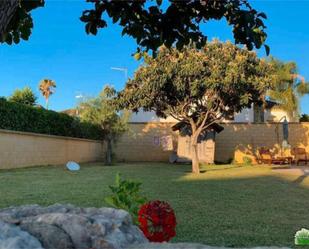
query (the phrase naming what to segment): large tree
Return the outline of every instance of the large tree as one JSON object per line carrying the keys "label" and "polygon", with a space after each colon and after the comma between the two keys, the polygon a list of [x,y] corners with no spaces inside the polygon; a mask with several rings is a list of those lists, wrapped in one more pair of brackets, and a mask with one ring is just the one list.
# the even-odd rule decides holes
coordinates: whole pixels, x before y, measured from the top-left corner
{"label": "large tree", "polygon": [[275,75],[274,80],[271,87],[267,93],[267,97],[271,100],[277,103],[282,109],[286,111],[291,119],[298,119],[300,116],[300,100],[304,95],[309,94],[309,83],[305,81],[304,77],[303,77],[298,73],[297,66],[295,62],[284,62],[274,58],[270,58],[269,62],[271,63],[275,71]]}
{"label": "large tree", "polygon": [[200,50],[193,48],[186,48],[182,50],[161,48],[156,58],[146,57],[145,62],[135,73],[134,77],[128,81],[123,91],[119,92],[118,97],[120,108],[126,108],[137,112],[141,107],[145,111],[155,111],[158,116],[163,118],[171,116],[188,126],[191,134],[192,171],[199,174],[199,163],[197,147],[200,136],[213,124],[234,113],[238,112],[254,103],[263,101],[261,97],[271,81],[271,69],[268,63],[258,58],[255,53],[238,47],[230,43],[222,43],[214,40]]}
{"label": "large tree", "polygon": [[[225,19],[229,25],[233,26],[233,32],[236,44],[245,44],[248,49],[259,48],[264,44],[267,36],[265,31],[266,27],[263,22],[266,18],[265,14],[254,9],[250,4],[248,0],[185,0],[179,1],[171,0],[167,1],[159,0],[128,0],[124,1],[112,0],[85,0],[93,4],[93,9],[84,10],[80,19],[86,23],[85,27],[88,34],[96,35],[99,29],[107,26],[107,18],[111,19],[113,23],[116,23],[122,27],[122,35],[128,35],[134,38],[138,46],[138,51],[142,50],[147,51],[151,50],[155,53],[162,44],[168,47],[175,45],[179,49],[188,44],[194,42],[197,47],[203,47],[208,37],[200,29],[202,25],[210,20],[216,20]],[[4,1],[0,1],[0,42],[17,43],[22,39],[28,39],[32,29],[33,23],[30,12],[33,9],[44,5],[44,0],[8,0]],[[268,45],[266,46],[267,54],[269,51]]]}
{"label": "large tree", "polygon": [[117,141],[120,136],[127,130],[127,124],[129,116],[129,113],[127,112],[118,113],[114,101],[115,89],[106,86],[98,97],[89,99],[80,103],[78,107],[78,111],[80,119],[83,121],[89,122],[100,126],[104,135],[104,137],[107,146],[106,151],[106,165],[112,165],[113,146]]}

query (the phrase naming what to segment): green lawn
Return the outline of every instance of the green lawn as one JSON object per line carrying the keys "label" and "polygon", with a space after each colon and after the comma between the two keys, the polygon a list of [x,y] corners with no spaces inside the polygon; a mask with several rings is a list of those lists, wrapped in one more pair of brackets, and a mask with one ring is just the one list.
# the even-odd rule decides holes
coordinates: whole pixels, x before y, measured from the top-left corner
{"label": "green lawn", "polygon": [[109,194],[108,185],[112,184],[116,173],[121,172],[125,178],[132,178],[143,182],[142,188],[144,193],[151,199],[167,200],[175,209],[178,223],[175,241],[199,242],[211,245],[223,246],[252,246],[263,245],[292,246],[295,232],[302,227],[309,228],[309,179],[292,175],[286,175],[272,171],[269,167],[233,166],[206,166],[202,169],[207,171],[199,176],[190,174],[190,165],[177,165],[141,163],[139,164],[125,164],[109,167],[98,164],[84,165],[79,173],[70,173],[62,167],[39,167],[24,169],[0,171],[0,206],[5,207],[9,206],[35,203],[43,205],[49,205],[55,203],[70,203],[82,206],[105,206],[104,197]]}

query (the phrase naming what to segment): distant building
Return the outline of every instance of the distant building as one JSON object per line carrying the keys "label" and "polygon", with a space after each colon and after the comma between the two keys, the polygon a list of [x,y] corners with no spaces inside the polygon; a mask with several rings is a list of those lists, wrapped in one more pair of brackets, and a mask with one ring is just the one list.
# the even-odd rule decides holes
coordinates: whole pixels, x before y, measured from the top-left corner
{"label": "distant building", "polygon": [[[285,116],[288,122],[297,122],[300,120],[294,117],[290,117],[287,112],[281,109],[276,103],[267,100],[265,107],[252,105],[252,107],[244,109],[239,113],[235,114],[229,118],[222,121],[222,123],[254,123],[275,122],[280,122]],[[140,111],[140,112],[132,114],[130,122],[136,123],[159,122],[179,122],[171,117],[167,117],[166,119],[157,117],[154,112],[146,112]]]}

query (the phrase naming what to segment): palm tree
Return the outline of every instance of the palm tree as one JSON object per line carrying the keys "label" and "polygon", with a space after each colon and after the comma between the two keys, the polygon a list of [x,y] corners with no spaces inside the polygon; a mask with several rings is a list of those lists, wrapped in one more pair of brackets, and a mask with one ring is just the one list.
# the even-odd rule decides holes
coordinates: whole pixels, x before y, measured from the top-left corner
{"label": "palm tree", "polygon": [[269,59],[273,67],[275,72],[274,77],[271,88],[266,94],[269,100],[276,102],[283,110],[285,110],[292,119],[299,116],[300,110],[300,100],[305,94],[309,94],[309,85],[302,76],[298,74],[297,70],[297,66],[295,62],[288,62],[286,63],[273,58]]}
{"label": "palm tree", "polygon": [[46,101],[46,109],[48,109],[48,103],[50,95],[51,95],[55,92],[54,88],[56,88],[56,84],[55,81],[48,79],[44,79],[40,81],[39,85],[39,89],[44,97]]}

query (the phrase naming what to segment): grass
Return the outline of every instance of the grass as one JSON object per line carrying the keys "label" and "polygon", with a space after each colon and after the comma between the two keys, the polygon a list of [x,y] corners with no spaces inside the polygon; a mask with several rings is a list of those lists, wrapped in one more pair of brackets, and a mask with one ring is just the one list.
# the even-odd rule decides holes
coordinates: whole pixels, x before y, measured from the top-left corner
{"label": "grass", "polygon": [[235,247],[250,246],[293,246],[295,232],[301,228],[309,228],[309,178],[275,172],[268,167],[222,165],[218,166],[203,166],[205,172],[198,176],[190,174],[190,165],[176,165],[143,163],[139,164],[122,164],[110,167],[95,164],[83,165],[81,171],[77,173],[68,172],[62,167],[52,166],[0,171],[0,206],[3,207],[37,203],[43,205],[49,205],[55,203],[70,203],[82,206],[105,206],[104,197],[110,194],[108,185],[113,184],[114,178],[117,172],[121,172],[125,178],[132,178],[143,182],[142,188],[145,195],[152,199],[167,200],[175,210],[178,222],[177,235],[173,242],[198,242],[210,245]]}

